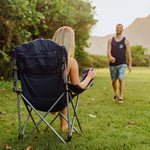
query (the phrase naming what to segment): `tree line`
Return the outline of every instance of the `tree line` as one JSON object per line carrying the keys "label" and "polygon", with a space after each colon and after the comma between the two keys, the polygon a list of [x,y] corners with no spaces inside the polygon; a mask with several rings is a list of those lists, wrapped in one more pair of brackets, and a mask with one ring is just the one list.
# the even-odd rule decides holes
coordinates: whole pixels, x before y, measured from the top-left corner
{"label": "tree line", "polygon": [[[75,31],[76,44],[75,51],[75,57],[78,61],[80,70],[86,67],[108,67],[108,58],[105,56],[100,56],[88,54],[83,49],[88,46],[87,41],[89,38],[89,34],[92,27],[98,21],[94,19],[95,9],[91,4],[91,0],[0,0],[0,79],[12,79],[12,72],[13,68],[12,61],[12,49],[19,45],[23,44],[24,42],[31,41],[35,39],[40,38],[51,39],[55,31],[60,27],[66,25],[72,27]],[[133,58],[133,66],[150,66],[150,55],[145,55],[146,49],[139,45],[140,46],[135,46],[131,47],[131,50]]]}
{"label": "tree line", "polygon": [[86,61],[87,54],[84,51],[84,49],[87,45],[87,39],[89,38],[89,34],[91,27],[98,21],[94,19],[95,7],[92,6],[90,1],[80,0],[1,0],[0,3],[0,61],[0,76],[4,77],[5,79],[10,78],[11,74],[12,66],[12,49],[17,46],[25,42],[35,40],[33,39],[40,38],[51,39],[55,31],[60,27],[65,25],[70,26],[75,30],[76,44],[75,57],[79,63],[81,69],[82,64]]}

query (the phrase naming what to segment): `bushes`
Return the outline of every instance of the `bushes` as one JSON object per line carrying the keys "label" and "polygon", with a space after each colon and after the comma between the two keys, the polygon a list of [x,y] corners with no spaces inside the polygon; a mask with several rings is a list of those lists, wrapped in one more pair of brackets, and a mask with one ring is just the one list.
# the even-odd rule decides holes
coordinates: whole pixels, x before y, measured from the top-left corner
{"label": "bushes", "polygon": [[150,57],[147,55],[144,54],[147,52],[147,49],[140,45],[135,45],[137,46],[131,46],[130,50],[131,48],[132,58],[132,65],[135,66],[148,66],[149,65]]}
{"label": "bushes", "polygon": [[[76,42],[76,52],[75,56],[81,67],[82,67],[82,61],[85,62],[84,58],[86,58],[86,54],[84,54],[84,49],[87,45],[87,41],[89,37],[89,33],[93,25],[97,22],[94,18],[95,8],[91,4],[91,2],[83,0],[39,0],[41,1],[35,0],[0,0],[0,15],[1,13],[0,20],[0,48],[2,51],[1,57],[8,55],[8,60],[10,61],[9,57],[12,57],[12,49],[17,46],[25,42],[33,40],[39,38],[51,39],[54,33],[59,27],[67,25],[71,27],[75,30]],[[5,62],[2,67],[1,74],[5,72],[4,70],[8,70],[7,65],[8,61],[3,60],[2,59],[0,63]],[[7,75],[7,79],[8,77],[10,75]],[[4,69],[5,66],[7,67]]]}
{"label": "bushes", "polygon": [[135,66],[142,66],[140,67],[144,66],[148,66],[148,62],[144,57],[136,56],[137,57],[133,57],[132,61],[132,65]]}
{"label": "bushes", "polygon": [[84,66],[84,68],[92,67],[97,68],[103,68],[108,67],[109,60],[107,56],[101,55],[99,55],[87,54],[87,58],[85,59],[87,59],[83,64],[82,66]]}
{"label": "bushes", "polygon": [[108,57],[103,55],[90,55],[90,56],[93,60],[93,66],[97,68],[103,68],[108,67],[109,61]]}
{"label": "bushes", "polygon": [[[79,52],[81,51],[77,51],[75,52],[79,54],[75,54],[77,55],[81,55],[77,57],[79,58],[83,58],[84,59],[79,59],[78,61],[80,65],[79,67],[80,71],[80,73],[83,69],[91,67],[96,68],[107,68],[109,63],[109,60],[107,56],[99,55],[95,55],[86,53]],[[145,53],[146,49],[142,49],[142,47],[140,46],[133,46],[135,47],[131,47],[132,58],[132,62],[133,66],[146,66],[150,65],[150,56],[146,55],[144,55],[144,51]],[[12,78],[12,62],[10,58],[7,54],[0,50],[0,80],[4,79],[6,80]]]}
{"label": "bushes", "polygon": [[[135,66],[145,67],[146,66],[150,66],[150,55],[146,55],[147,49],[143,48],[143,46],[139,45],[135,45],[137,46],[131,46],[132,60],[132,65]],[[86,59],[83,63],[82,61],[82,68],[94,67],[95,68],[101,68],[108,67],[109,61],[108,57],[106,56],[101,55],[97,55],[89,54],[87,53]],[[127,60],[127,65],[128,63],[128,58]]]}
{"label": "bushes", "polygon": [[12,61],[11,63],[10,58],[7,54],[0,50],[0,80],[7,80],[12,78]]}

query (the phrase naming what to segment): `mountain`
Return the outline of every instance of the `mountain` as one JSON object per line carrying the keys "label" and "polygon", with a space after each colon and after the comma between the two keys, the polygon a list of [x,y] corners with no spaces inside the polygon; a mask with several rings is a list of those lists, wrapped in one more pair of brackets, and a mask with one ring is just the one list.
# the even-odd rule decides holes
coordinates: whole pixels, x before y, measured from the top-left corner
{"label": "mountain", "polygon": [[[124,36],[129,40],[130,44],[130,46],[141,45],[145,48],[149,49],[148,50],[149,55],[150,53],[150,15],[147,15],[149,16],[143,18],[139,18],[135,19],[135,21],[126,28],[125,28],[123,32],[123,36]],[[105,37],[92,36],[89,38],[88,42],[90,46],[89,48],[85,48],[85,51],[91,54],[102,55],[106,55],[107,49],[107,43],[108,39],[113,38],[111,37],[115,35],[113,34],[109,34],[111,35],[103,36]]]}

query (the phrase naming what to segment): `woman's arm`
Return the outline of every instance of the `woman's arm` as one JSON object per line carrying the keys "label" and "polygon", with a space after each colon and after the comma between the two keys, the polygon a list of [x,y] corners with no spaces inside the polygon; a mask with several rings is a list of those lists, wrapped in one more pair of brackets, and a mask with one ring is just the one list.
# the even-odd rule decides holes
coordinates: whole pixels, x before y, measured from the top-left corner
{"label": "woman's arm", "polygon": [[95,70],[91,70],[89,71],[87,76],[84,81],[80,82],[79,75],[79,70],[77,61],[73,58],[69,58],[68,63],[68,70],[69,68],[68,72],[70,77],[70,81],[74,84],[78,84],[81,88],[86,88],[86,87],[92,78],[93,79],[96,75],[96,74]]}

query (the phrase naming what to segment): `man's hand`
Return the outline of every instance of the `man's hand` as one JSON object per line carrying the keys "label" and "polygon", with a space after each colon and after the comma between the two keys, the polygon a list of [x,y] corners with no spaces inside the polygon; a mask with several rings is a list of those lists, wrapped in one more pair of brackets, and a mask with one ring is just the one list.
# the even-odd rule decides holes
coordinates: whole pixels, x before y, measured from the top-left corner
{"label": "man's hand", "polygon": [[116,62],[116,58],[111,56],[110,59],[111,63],[115,63]]}
{"label": "man's hand", "polygon": [[130,64],[128,67],[129,73],[132,71],[132,66]]}

